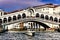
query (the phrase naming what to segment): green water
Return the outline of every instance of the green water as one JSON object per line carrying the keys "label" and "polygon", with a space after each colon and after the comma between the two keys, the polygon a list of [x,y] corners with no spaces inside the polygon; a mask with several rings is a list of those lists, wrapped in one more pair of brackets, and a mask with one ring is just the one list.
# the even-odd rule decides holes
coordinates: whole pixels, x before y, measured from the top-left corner
{"label": "green water", "polygon": [[4,32],[6,33],[1,33],[0,36],[0,40],[59,40],[60,38],[60,33],[56,32],[35,32],[35,36],[29,36],[20,32],[11,32],[13,33],[9,32]]}

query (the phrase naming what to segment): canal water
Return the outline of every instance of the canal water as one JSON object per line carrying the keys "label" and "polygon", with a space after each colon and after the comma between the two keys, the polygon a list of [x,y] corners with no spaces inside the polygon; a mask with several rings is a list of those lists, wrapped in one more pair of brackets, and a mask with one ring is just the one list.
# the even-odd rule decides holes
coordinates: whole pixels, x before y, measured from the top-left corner
{"label": "canal water", "polygon": [[35,36],[29,36],[20,32],[4,32],[6,33],[1,33],[0,36],[0,40],[60,40],[60,33],[56,32],[37,32],[36,31]]}

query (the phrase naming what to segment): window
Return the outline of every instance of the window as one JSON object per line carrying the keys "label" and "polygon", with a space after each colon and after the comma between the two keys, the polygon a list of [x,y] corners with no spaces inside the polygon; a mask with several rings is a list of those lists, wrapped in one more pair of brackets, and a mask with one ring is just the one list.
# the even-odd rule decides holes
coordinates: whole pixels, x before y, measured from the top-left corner
{"label": "window", "polygon": [[53,14],[56,14],[54,11]]}
{"label": "window", "polygon": [[30,26],[30,23],[29,24]]}
{"label": "window", "polygon": [[44,13],[49,13],[49,11],[48,11]]}
{"label": "window", "polygon": [[59,23],[59,27],[60,29],[60,25]]}
{"label": "window", "polygon": [[55,8],[52,9],[55,10]]}
{"label": "window", "polygon": [[59,14],[60,16],[60,13]]}
{"label": "window", "polygon": [[45,10],[43,7],[43,12]]}

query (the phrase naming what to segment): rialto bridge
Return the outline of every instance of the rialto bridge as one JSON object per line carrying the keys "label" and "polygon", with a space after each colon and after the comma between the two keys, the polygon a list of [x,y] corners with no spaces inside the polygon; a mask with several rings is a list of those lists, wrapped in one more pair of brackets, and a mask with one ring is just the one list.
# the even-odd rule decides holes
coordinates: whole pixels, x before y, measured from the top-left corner
{"label": "rialto bridge", "polygon": [[13,27],[15,26],[10,26],[13,24],[23,22],[37,22],[38,23],[45,28],[54,28],[52,27],[57,28],[60,26],[60,21],[59,17],[60,17],[59,15],[56,15],[52,14],[54,15],[50,14],[41,13],[37,11],[36,12],[34,8],[30,8],[28,9],[27,9],[20,11],[15,12],[5,15],[0,16],[0,26],[1,24],[3,28],[7,28],[8,26],[8,28]]}

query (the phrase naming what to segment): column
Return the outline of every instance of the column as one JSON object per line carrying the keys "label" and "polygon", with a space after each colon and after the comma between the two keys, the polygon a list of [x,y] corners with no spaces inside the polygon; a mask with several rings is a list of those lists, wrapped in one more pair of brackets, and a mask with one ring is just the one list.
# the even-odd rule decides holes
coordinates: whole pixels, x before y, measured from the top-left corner
{"label": "column", "polygon": [[29,28],[30,30],[30,23],[28,21]]}
{"label": "column", "polygon": [[37,24],[37,28],[39,32],[39,24]]}
{"label": "column", "polygon": [[39,32],[40,30],[40,23],[39,25]]}
{"label": "column", "polygon": [[35,31],[36,29],[36,22],[35,24]]}
{"label": "column", "polygon": [[33,23],[33,29],[35,29],[35,23]]}
{"label": "column", "polygon": [[3,25],[3,30],[5,30],[5,25]]}
{"label": "column", "polygon": [[35,29],[35,21],[34,23],[34,31]]}
{"label": "column", "polygon": [[36,23],[36,32],[37,30],[37,21]]}
{"label": "column", "polygon": [[3,30],[8,30],[8,29],[7,25],[3,25]]}
{"label": "column", "polygon": [[37,28],[39,28],[39,24],[37,24]]}
{"label": "column", "polygon": [[33,29],[33,23],[31,21],[31,32]]}

